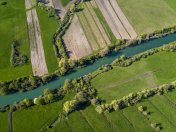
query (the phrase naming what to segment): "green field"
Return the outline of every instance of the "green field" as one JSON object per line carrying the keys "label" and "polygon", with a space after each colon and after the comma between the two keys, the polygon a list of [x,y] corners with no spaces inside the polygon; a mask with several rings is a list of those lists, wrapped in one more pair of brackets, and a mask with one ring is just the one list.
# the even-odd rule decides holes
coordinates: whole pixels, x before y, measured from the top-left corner
{"label": "green field", "polygon": [[[176,8],[174,5],[175,4],[174,0],[121,0],[117,0],[118,3],[126,16],[136,31],[138,35],[145,33],[149,33],[154,31],[157,30],[163,29],[165,27],[176,25],[176,13],[174,9],[172,8]],[[171,8],[168,4],[164,1],[167,1],[171,6]]]}
{"label": "green field", "polygon": [[[0,81],[10,80],[15,79],[18,77],[26,76],[27,75],[32,74],[32,68],[30,62],[30,50],[28,36],[27,26],[26,17],[26,13],[24,5],[25,5],[24,0],[6,0],[7,4],[5,5],[0,5],[0,60],[1,58],[0,65]],[[11,50],[12,43],[13,41],[17,41],[20,44],[19,51],[21,54],[25,54],[28,56],[29,60],[28,64],[26,64],[22,66],[15,67],[15,68],[11,66],[10,62]]]}
{"label": "green field", "polygon": [[[107,102],[111,102],[111,100],[121,98],[127,95],[132,92],[136,92],[142,90],[142,89],[151,88],[162,84],[171,82],[176,80],[176,76],[175,75],[176,71],[175,67],[176,63],[175,59],[176,55],[174,52],[160,52],[158,53],[153,55],[134,63],[130,66],[126,67],[116,67],[112,70],[108,72],[99,75],[91,81],[92,87],[98,90],[98,96],[104,98]],[[119,82],[123,82],[124,83],[119,83]],[[144,74],[148,73],[148,75]]]}
{"label": "green field", "polygon": [[71,0],[61,0],[62,6],[65,7],[70,1]]}
{"label": "green field", "polygon": [[4,113],[0,113],[0,131],[3,132],[8,132],[8,111]]}
{"label": "green field", "polygon": [[40,25],[41,32],[43,44],[47,66],[49,73],[53,73],[58,67],[58,65],[56,57],[54,50],[53,41],[54,41],[53,37],[56,32],[56,31],[59,27],[59,25],[57,21],[54,17],[48,17],[48,13],[45,11],[41,9],[37,9],[38,16]]}
{"label": "green field", "polygon": [[174,0],[163,0],[166,1],[170,6],[170,7],[174,9],[175,11],[176,9],[176,1]]}
{"label": "green field", "polygon": [[63,104],[66,100],[70,100],[74,97],[73,96],[72,94],[69,94],[60,101],[46,105],[38,105],[31,107],[27,109],[18,110],[13,113],[13,131],[16,132],[23,132],[40,131],[44,130],[47,126],[54,122],[62,111]]}

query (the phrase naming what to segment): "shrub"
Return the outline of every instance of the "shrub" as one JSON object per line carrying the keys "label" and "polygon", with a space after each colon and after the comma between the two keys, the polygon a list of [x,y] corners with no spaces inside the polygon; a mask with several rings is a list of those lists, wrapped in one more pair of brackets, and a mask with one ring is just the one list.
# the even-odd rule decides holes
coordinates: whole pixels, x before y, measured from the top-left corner
{"label": "shrub", "polygon": [[6,2],[2,2],[1,5],[6,5],[8,3]]}
{"label": "shrub", "polygon": [[141,113],[142,112],[144,111],[143,106],[139,106],[138,109]]}
{"label": "shrub", "polygon": [[151,123],[151,127],[154,128],[156,128],[157,124],[156,126],[156,123]]}
{"label": "shrub", "polygon": [[68,101],[64,103],[63,107],[63,111],[67,114],[68,114],[76,109],[78,105],[78,102],[75,100],[71,100],[73,101]]}

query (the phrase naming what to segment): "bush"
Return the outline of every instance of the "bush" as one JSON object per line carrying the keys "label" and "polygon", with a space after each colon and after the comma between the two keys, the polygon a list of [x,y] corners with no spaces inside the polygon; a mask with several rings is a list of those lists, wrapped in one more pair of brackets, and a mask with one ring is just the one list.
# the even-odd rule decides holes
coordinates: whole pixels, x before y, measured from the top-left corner
{"label": "bush", "polygon": [[154,128],[156,128],[157,124],[156,126],[156,123],[151,123],[151,127]]}
{"label": "bush", "polygon": [[139,106],[138,109],[140,112],[143,112],[144,110],[143,106]]}
{"label": "bush", "polygon": [[8,3],[6,2],[2,2],[1,5],[6,5]]}
{"label": "bush", "polygon": [[68,101],[64,103],[63,107],[63,111],[67,114],[68,114],[76,109],[78,105],[78,102],[75,100],[71,100],[73,101]]}

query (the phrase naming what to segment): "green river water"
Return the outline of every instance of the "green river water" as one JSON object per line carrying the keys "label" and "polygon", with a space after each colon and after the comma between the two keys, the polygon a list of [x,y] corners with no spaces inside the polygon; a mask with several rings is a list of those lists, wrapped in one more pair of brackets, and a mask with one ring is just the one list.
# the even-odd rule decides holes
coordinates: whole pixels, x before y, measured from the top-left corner
{"label": "green river water", "polygon": [[41,86],[36,89],[30,91],[24,92],[19,92],[12,94],[4,96],[0,96],[0,106],[9,105],[13,104],[22,100],[26,98],[31,99],[35,98],[43,94],[43,90],[46,88],[55,89],[61,87],[64,83],[65,79],[73,79],[78,78],[85,75],[90,73],[96,70],[100,67],[104,65],[112,63],[115,59],[120,57],[121,55],[130,56],[140,53],[153,48],[163,46],[161,45],[167,44],[171,42],[176,41],[176,34],[171,34],[167,36],[165,36],[165,37],[149,41],[137,46],[128,47],[122,50],[117,53],[109,54],[111,55],[102,58],[96,61],[95,63],[88,66],[80,69],[76,69],[75,72],[72,73],[62,77],[60,77],[56,79],[44,86]]}

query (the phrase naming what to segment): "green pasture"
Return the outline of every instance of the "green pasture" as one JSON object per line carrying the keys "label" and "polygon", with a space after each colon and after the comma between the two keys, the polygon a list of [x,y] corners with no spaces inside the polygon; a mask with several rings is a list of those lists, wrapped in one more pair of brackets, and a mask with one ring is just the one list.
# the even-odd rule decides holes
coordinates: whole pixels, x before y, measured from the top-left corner
{"label": "green pasture", "polygon": [[71,0],[61,0],[62,6],[65,7],[70,1]]}
{"label": "green pasture", "polygon": [[47,66],[49,73],[53,73],[58,67],[57,59],[54,51],[54,47],[53,45],[54,41],[53,37],[56,32],[56,31],[59,27],[59,25],[57,21],[54,17],[48,17],[48,13],[45,11],[41,9],[37,8],[37,10],[40,26],[42,38],[43,44]]}
{"label": "green pasture", "polygon": [[13,113],[13,131],[16,132],[22,132],[41,131],[45,129],[48,126],[54,122],[62,111],[63,103],[68,100],[70,100],[74,97],[73,96],[72,94],[69,94],[61,100],[57,102],[45,105],[36,105],[31,107],[27,109],[18,110]]}
{"label": "green pasture", "polygon": [[93,87],[94,88],[98,90],[98,96],[103,98],[104,99],[108,102],[110,102],[114,99],[122,98],[122,97],[127,95],[130,93],[140,91],[144,89],[156,87],[156,86],[174,81],[176,80],[176,75],[175,77],[176,71],[176,66],[175,68],[176,62],[176,56],[175,52],[160,52],[134,63],[131,65],[127,67],[116,67],[112,70],[99,75],[92,80],[91,83]]}
{"label": "green pasture", "polygon": [[[25,2],[24,0],[6,0],[7,4],[5,5],[0,5],[0,60],[1,58],[0,65],[0,81],[10,80],[15,79],[19,77],[26,76],[30,74],[32,74],[32,68],[30,62],[30,48],[28,36],[28,31],[26,19]],[[13,68],[10,63],[11,49],[11,45],[13,41],[17,41],[20,44],[19,51],[22,54],[24,54],[28,56],[29,60],[28,64],[27,64]],[[1,1],[2,2],[5,0]]]}
{"label": "green pasture", "polygon": [[[174,5],[175,1],[173,0],[117,0],[118,3],[126,16],[136,31],[138,35],[145,33],[150,33],[156,30],[159,30],[164,28],[165,27],[176,25],[176,13],[174,9],[172,9],[176,7]],[[172,6],[170,7],[166,2],[164,1],[168,1],[168,3]]]}
{"label": "green pasture", "polygon": [[168,2],[168,5],[176,11],[176,0],[164,0],[167,4]]}
{"label": "green pasture", "polygon": [[65,120],[63,120],[59,122],[51,129],[50,128],[50,132],[59,132],[57,131],[62,132],[70,132],[69,126],[67,125],[67,121]]}
{"label": "green pasture", "polygon": [[8,132],[8,114],[9,112],[8,111],[4,113],[0,113],[0,131],[3,132]]}

